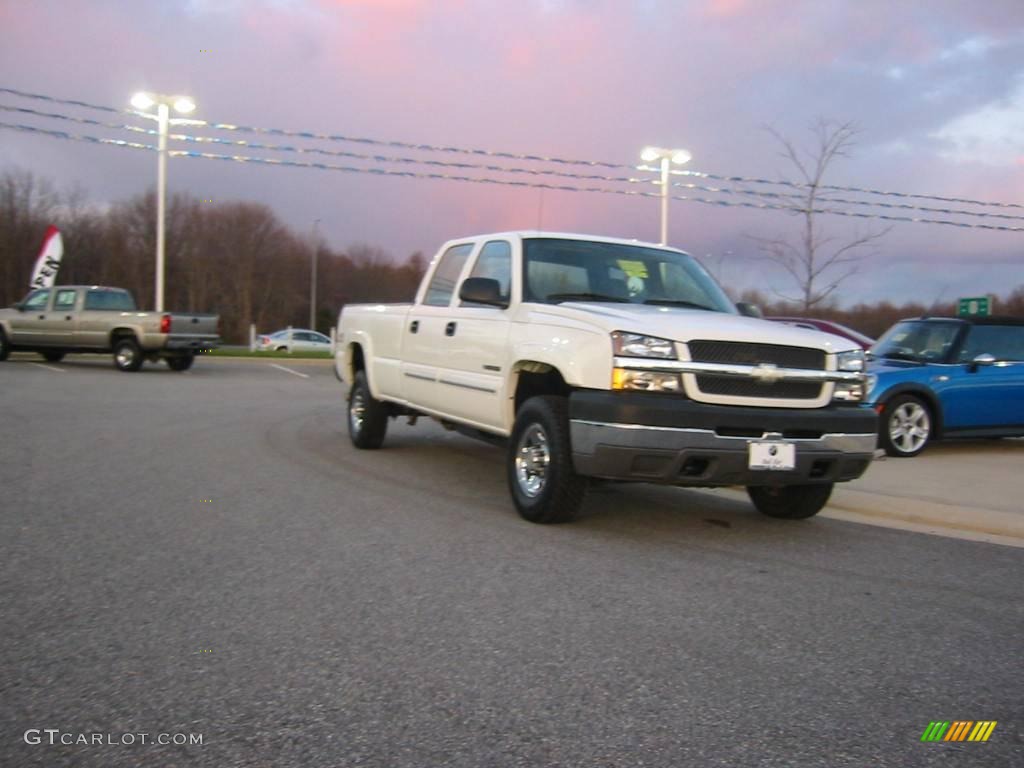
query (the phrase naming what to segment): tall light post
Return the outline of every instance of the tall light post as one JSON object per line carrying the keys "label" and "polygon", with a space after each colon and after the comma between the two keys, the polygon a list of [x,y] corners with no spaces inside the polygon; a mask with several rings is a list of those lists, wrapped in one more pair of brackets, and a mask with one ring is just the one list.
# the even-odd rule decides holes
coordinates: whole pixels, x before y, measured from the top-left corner
{"label": "tall light post", "polygon": [[312,237],[311,270],[311,280],[310,321],[309,328],[316,332],[316,297],[317,287],[318,243],[318,228],[320,219],[316,219],[313,224]]}
{"label": "tall light post", "polygon": [[[686,149],[668,149],[657,147],[645,147],[641,154],[641,159],[648,164],[660,160],[661,184],[661,222],[660,245],[667,245],[668,209],[670,164],[676,164],[681,165],[687,163],[691,158],[691,154]],[[655,170],[648,168],[640,168],[644,170]]]}
{"label": "tall light post", "polygon": [[[155,311],[162,312],[164,308],[165,236],[166,177],[167,137],[169,124],[177,121],[170,118],[170,108],[181,114],[188,114],[195,110],[196,105],[190,98],[183,96],[170,96],[145,92],[138,92],[131,99],[132,106],[139,110],[138,115],[158,121],[158,161],[157,206],[156,263],[155,292]],[[156,115],[144,111],[157,106]]]}

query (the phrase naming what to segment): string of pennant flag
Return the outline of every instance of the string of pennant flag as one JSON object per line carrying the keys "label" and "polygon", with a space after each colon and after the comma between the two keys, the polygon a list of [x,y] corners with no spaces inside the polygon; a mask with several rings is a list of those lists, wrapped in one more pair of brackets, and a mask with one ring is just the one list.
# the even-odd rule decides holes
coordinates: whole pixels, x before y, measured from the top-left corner
{"label": "string of pennant flag", "polygon": [[[345,158],[371,164],[361,166],[171,148],[169,156],[411,178],[455,181],[573,192],[659,197],[661,191],[643,191],[635,186],[660,184],[658,176],[614,175],[572,172],[564,167],[573,165],[647,171],[654,169],[600,161],[571,159],[330,134],[189,120],[187,124],[198,129],[284,136],[314,141],[349,142],[427,152],[454,153],[507,160],[556,164],[556,168],[539,168],[361,152],[318,146],[267,143],[242,139],[174,132],[167,139],[187,144],[240,147],[250,151]],[[1024,227],[900,214],[894,212],[937,214],[953,217],[1024,221],[1024,216],[999,212],[919,205],[828,195],[818,197],[814,208],[808,209],[805,195],[796,191],[810,186],[792,181],[712,174],[693,170],[672,170],[673,175],[728,183],[718,186],[688,182],[671,182],[671,188],[726,196],[731,199],[714,199],[700,196],[671,194],[671,199],[716,206],[817,214],[1009,232],[1024,232]],[[71,122],[112,131],[157,135],[155,129],[0,103],[0,110],[42,119]],[[124,139],[78,134],[36,126],[2,121],[0,128],[95,144],[154,151],[156,146]],[[818,189],[867,195],[934,200],[982,207],[1024,209],[1024,205],[821,184]],[[134,117],[144,113],[0,87],[0,93],[22,98]],[[582,184],[544,182],[543,177],[571,180]],[[432,170],[395,169],[381,166],[422,166]],[[791,192],[754,188],[767,185],[783,186]],[[499,177],[495,175],[529,176],[532,180]],[[849,210],[848,206],[874,209],[870,211]],[[486,175],[466,175],[472,171]]]}

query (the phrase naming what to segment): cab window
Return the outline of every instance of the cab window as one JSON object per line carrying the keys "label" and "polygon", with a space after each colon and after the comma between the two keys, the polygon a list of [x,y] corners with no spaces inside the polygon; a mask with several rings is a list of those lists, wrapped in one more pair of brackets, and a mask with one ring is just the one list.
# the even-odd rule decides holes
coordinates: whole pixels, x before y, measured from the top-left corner
{"label": "cab window", "polygon": [[490,241],[483,246],[469,277],[489,278],[498,281],[501,298],[507,301],[509,298],[511,278],[511,247],[507,241]]}
{"label": "cab window", "polygon": [[457,280],[473,247],[471,243],[451,247],[443,254],[427,289],[423,303],[430,306],[448,306]]}
{"label": "cab window", "polygon": [[981,354],[989,354],[999,361],[1024,361],[1024,325],[1019,326],[1009,325],[974,325],[970,329],[960,357],[960,362],[969,362]]}
{"label": "cab window", "polygon": [[90,289],[86,294],[84,310],[135,311],[135,303],[130,293],[120,290]]}
{"label": "cab window", "polygon": [[74,308],[77,292],[76,290],[62,289],[56,292],[53,306],[54,310],[71,310]]}
{"label": "cab window", "polygon": [[28,310],[41,310],[46,308],[50,294],[50,289],[41,289],[32,292],[27,296],[23,303],[24,308]]}

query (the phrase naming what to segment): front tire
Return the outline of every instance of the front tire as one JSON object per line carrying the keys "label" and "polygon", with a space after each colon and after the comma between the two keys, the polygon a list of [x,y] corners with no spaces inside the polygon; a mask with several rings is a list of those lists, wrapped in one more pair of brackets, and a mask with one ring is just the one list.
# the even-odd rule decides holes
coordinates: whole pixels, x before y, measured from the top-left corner
{"label": "front tire", "polygon": [[66,353],[62,350],[48,350],[40,352],[40,353],[46,361],[53,363],[59,362],[64,358]]}
{"label": "front tire", "polygon": [[933,418],[929,407],[919,398],[913,395],[899,395],[888,402],[883,409],[879,429],[880,445],[890,457],[912,457],[918,455],[925,449],[933,434]]}
{"label": "front tire", "polygon": [[189,353],[185,355],[166,358],[167,366],[173,371],[185,371],[191,368],[195,358],[195,354]]}
{"label": "front tire", "polygon": [[117,369],[126,372],[134,372],[140,369],[144,361],[142,351],[137,342],[132,338],[122,338],[115,343],[113,352],[114,356],[114,362]]}
{"label": "front tire", "polygon": [[525,401],[517,414],[509,445],[507,457],[507,478],[513,502],[520,515],[530,522],[544,524],[569,522],[575,517],[582,503],[587,485],[587,479],[576,474],[573,467],[569,431],[567,402],[565,398],[553,396],[538,396]]}
{"label": "front tire", "polygon": [[833,483],[783,486],[747,486],[747,492],[755,507],[762,513],[770,517],[785,519],[804,519],[814,516],[825,506],[833,490]]}
{"label": "front tire", "polygon": [[386,433],[389,415],[387,405],[373,398],[364,371],[358,371],[355,376],[349,396],[348,409],[348,422],[350,439],[354,446],[361,449],[379,449],[383,443]]}
{"label": "front tire", "polygon": [[4,332],[1,328],[0,331],[0,362],[7,360],[11,350],[10,345]]}

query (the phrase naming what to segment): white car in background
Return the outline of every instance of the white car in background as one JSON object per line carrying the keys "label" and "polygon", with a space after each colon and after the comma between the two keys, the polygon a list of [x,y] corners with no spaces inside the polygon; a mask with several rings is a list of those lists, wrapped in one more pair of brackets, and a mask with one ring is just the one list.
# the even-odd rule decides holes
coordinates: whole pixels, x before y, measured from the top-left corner
{"label": "white car in background", "polygon": [[256,351],[280,351],[299,352],[313,351],[332,352],[331,338],[314,330],[293,328],[257,336]]}

